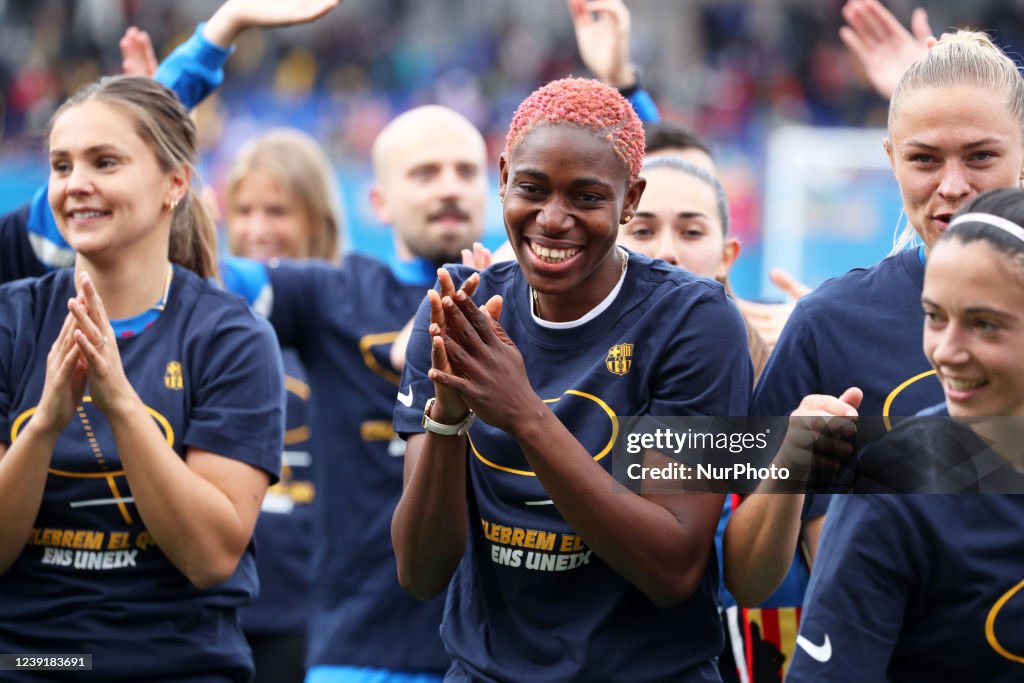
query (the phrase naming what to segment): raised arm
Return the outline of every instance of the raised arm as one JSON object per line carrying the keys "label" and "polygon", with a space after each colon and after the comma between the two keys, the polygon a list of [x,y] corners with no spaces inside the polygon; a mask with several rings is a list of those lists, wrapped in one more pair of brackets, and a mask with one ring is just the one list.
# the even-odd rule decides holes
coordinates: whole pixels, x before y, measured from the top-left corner
{"label": "raised arm", "polygon": [[[173,51],[164,62],[154,68],[155,57],[147,34],[133,27],[129,29],[119,43],[122,54],[122,68],[126,74],[152,77],[174,91],[187,110],[193,108],[220,86],[224,77],[223,67],[233,50],[230,46],[245,29],[252,27],[266,28],[310,22],[322,16],[338,5],[342,0],[228,0],[219,7],[208,21],[198,26],[192,37]],[[57,229],[47,198],[46,186],[37,191],[28,207],[28,221],[16,221],[24,225],[15,225],[10,221],[0,220],[0,246],[6,247],[0,254],[0,282],[40,275],[47,270],[72,265],[75,256]],[[17,258],[10,255],[17,250]]]}
{"label": "raised arm", "polygon": [[621,0],[568,0],[581,59],[586,67],[592,71],[597,78],[610,85],[620,89],[630,87],[636,83],[636,73],[629,56],[631,17],[628,9]]}
{"label": "raised arm", "polygon": [[890,97],[904,71],[915,61],[923,56],[935,42],[925,9],[920,7],[913,11],[911,23],[912,33],[899,23],[895,16],[877,0],[847,0],[841,11],[847,25],[840,28],[840,38],[860,65],[872,86],[884,99]]}
{"label": "raised arm", "polygon": [[[726,586],[740,605],[749,607],[758,605],[778,588],[789,569],[800,537],[804,494],[782,492],[791,490],[791,484],[768,478],[740,504],[729,520],[723,540],[723,570]],[[792,421],[780,457],[780,465],[790,470],[792,481],[809,481],[811,472],[816,442],[822,435],[814,430],[814,421],[805,428],[800,421]],[[858,416],[856,409],[863,396],[859,388],[850,388],[840,397],[813,395],[806,397],[792,415],[795,419],[837,416],[851,418]],[[820,423],[827,427],[832,423]]]}
{"label": "raised arm", "polygon": [[581,58],[584,64],[600,80],[616,88],[628,99],[642,121],[654,123],[661,119],[656,105],[640,82],[637,68],[630,60],[630,39],[631,19],[629,11],[622,0],[567,0]]}
{"label": "raised arm", "polygon": [[231,45],[244,30],[251,27],[269,28],[310,22],[322,16],[338,5],[341,0],[227,0],[215,12],[208,21],[199,25],[191,38],[176,49],[157,69],[154,78],[175,91],[184,105],[190,109],[194,107],[218,87],[223,80],[223,66],[233,50]]}
{"label": "raised arm", "polygon": [[270,28],[311,22],[323,16],[340,4],[341,0],[226,0],[206,23],[203,33],[208,40],[225,47],[233,43],[244,30],[251,27]]}

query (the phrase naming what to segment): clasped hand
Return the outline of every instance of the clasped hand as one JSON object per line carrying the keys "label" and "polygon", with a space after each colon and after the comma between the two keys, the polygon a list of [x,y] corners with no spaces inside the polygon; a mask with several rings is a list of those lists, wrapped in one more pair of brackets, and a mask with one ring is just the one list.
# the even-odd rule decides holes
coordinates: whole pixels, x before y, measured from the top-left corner
{"label": "clasped hand", "polygon": [[44,387],[33,420],[44,429],[60,432],[68,425],[82,400],[88,383],[93,404],[102,412],[109,414],[119,399],[134,394],[123,371],[114,331],[108,319],[100,297],[87,273],[82,273],[78,275],[79,285],[78,294],[67,303],[69,313],[48,355]]}
{"label": "clasped hand", "polygon": [[488,424],[513,434],[520,420],[536,410],[544,409],[543,403],[530,386],[522,356],[499,322],[502,305],[501,296],[494,296],[482,307],[477,307],[471,298],[479,283],[479,274],[472,274],[457,292],[449,274],[445,269],[438,269],[441,292],[429,291],[432,367],[427,376],[435,383],[435,395],[442,414],[433,417],[449,423],[457,422],[471,409]]}

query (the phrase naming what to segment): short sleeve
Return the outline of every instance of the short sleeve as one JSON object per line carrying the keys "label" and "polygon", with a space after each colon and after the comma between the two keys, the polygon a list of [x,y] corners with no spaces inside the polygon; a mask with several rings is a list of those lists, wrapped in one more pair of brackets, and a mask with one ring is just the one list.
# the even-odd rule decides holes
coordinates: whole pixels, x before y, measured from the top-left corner
{"label": "short sleeve", "polygon": [[760,416],[787,416],[798,407],[802,399],[808,394],[820,393],[822,384],[818,370],[818,361],[813,327],[808,312],[808,302],[806,298],[799,301],[781,333],[780,338],[765,367],[754,393],[752,414]]}
{"label": "short sleeve", "polygon": [[828,511],[833,494],[821,493],[810,491],[805,494],[805,500],[801,516],[802,521],[807,521],[824,516]]}
{"label": "short sleeve", "polygon": [[753,370],[748,349],[746,326],[737,308],[721,287],[716,287],[699,296],[680,319],[667,324],[676,330],[673,338],[667,345],[651,390],[650,415],[672,417],[695,416],[746,416],[749,412]]}
{"label": "short sleeve", "polygon": [[267,269],[272,290],[272,304],[269,318],[282,346],[301,349],[304,342],[320,324],[322,309],[320,298],[322,292],[329,290],[342,301],[345,294],[343,285],[336,281],[340,272],[336,266],[309,262],[302,263],[282,263]]}
{"label": "short sleeve", "polygon": [[186,446],[202,449],[252,465],[268,472],[274,482],[278,478],[283,441],[285,397],[281,353],[268,323],[238,304],[223,315],[204,336],[205,343],[198,346],[190,359],[192,367],[188,370],[193,383],[191,412],[183,441]]}
{"label": "short sleeve", "polygon": [[887,681],[889,664],[900,635],[907,606],[917,583],[915,567],[915,537],[898,513],[899,500],[893,496],[847,495],[836,497],[830,505],[824,532],[804,604],[804,610],[791,666],[786,681],[795,683],[825,681],[836,682]]}

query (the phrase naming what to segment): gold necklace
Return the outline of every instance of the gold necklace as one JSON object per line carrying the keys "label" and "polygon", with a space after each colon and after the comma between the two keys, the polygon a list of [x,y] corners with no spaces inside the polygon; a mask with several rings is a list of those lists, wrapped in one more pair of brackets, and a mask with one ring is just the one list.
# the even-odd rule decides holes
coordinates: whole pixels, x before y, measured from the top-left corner
{"label": "gold necklace", "polygon": [[155,310],[161,312],[165,309],[173,276],[173,265],[169,263],[168,272],[166,278],[163,294],[160,300],[153,306],[151,310]]}
{"label": "gold necklace", "polygon": [[[532,296],[533,310],[534,314],[539,317],[539,296],[538,291],[531,287],[529,287]],[[623,278],[628,262],[628,252],[621,250],[621,265],[619,279]]]}

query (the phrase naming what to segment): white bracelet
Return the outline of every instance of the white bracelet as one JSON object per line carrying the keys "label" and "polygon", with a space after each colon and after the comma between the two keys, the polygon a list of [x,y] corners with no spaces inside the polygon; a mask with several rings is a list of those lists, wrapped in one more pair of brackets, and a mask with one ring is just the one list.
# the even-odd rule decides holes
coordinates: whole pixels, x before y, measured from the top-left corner
{"label": "white bracelet", "polygon": [[430,397],[426,403],[421,424],[426,430],[444,436],[461,436],[467,433],[477,416],[471,409],[467,416],[460,422],[456,424],[446,424],[438,422],[430,418],[430,412],[436,401],[436,397]]}

